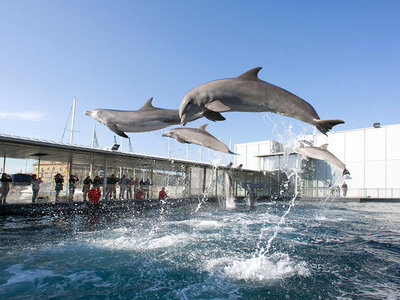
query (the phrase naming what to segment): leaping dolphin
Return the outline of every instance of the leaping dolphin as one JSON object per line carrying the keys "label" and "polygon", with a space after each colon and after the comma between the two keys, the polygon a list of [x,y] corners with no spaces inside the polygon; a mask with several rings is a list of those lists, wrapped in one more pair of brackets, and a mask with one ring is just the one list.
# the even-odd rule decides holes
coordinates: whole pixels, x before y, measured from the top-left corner
{"label": "leaping dolphin", "polygon": [[205,83],[194,88],[184,95],[180,105],[179,112],[182,126],[186,124],[194,114],[200,112],[207,118],[211,120],[219,120],[222,116],[218,113],[231,111],[248,112],[271,112],[297,119],[315,126],[321,132],[325,134],[334,126],[338,124],[344,123],[344,121],[337,119],[325,119],[321,120],[313,107],[308,103],[299,97],[281,88],[261,80],[257,76],[262,67],[256,67],[242,74],[236,78],[221,79]]}
{"label": "leaping dolphin", "polygon": [[342,170],[342,175],[350,175],[349,171],[346,168],[345,164],[330,152],[327,149],[328,144],[325,144],[319,147],[302,147],[296,148],[292,151],[299,154],[301,154],[302,158],[307,160],[311,158],[322,160],[327,162],[337,167]]}
{"label": "leaping dolphin", "polygon": [[[138,111],[128,111],[105,109],[97,109],[90,111],[85,111],[85,114],[105,125],[112,131],[122,137],[129,138],[124,132],[144,132],[158,130],[171,125],[176,125],[180,123],[180,119],[178,110],[166,109],[158,108],[153,106],[152,103],[153,98],[149,98],[146,102]],[[193,121],[202,117],[200,114],[193,114],[189,121]]]}
{"label": "leaping dolphin", "polygon": [[230,154],[236,154],[231,152],[228,147],[205,130],[207,123],[196,128],[174,128],[167,131],[161,136],[175,138],[178,142],[183,143],[190,143],[199,145],[218,151]]}

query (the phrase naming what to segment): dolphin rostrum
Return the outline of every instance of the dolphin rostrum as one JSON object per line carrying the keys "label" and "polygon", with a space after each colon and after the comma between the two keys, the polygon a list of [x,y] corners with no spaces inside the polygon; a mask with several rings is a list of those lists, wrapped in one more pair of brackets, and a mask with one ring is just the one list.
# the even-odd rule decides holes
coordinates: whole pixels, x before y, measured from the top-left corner
{"label": "dolphin rostrum", "polygon": [[[97,109],[90,111],[85,111],[85,114],[105,125],[112,131],[122,137],[129,138],[124,132],[141,132],[152,131],[164,128],[171,125],[175,125],[180,123],[180,119],[178,110],[166,109],[158,108],[153,106],[152,103],[153,98],[150,98],[138,111],[128,111],[105,109]],[[196,114],[188,121],[193,121],[202,117],[200,114]]]}
{"label": "dolphin rostrum", "polygon": [[292,151],[299,154],[303,157],[302,158],[307,160],[310,158],[312,158],[325,161],[330,164],[335,166],[342,170],[342,175],[350,175],[349,171],[346,168],[345,164],[330,152],[327,149],[328,144],[325,144],[319,147],[302,147],[296,148]]}
{"label": "dolphin rostrum", "polygon": [[175,138],[178,142],[183,143],[190,143],[199,145],[218,151],[230,154],[236,154],[231,152],[227,146],[223,143],[210,134],[205,130],[207,124],[202,125],[197,128],[174,128],[167,131],[161,136]]}
{"label": "dolphin rostrum", "polygon": [[271,112],[294,118],[312,125],[316,126],[319,131],[325,134],[334,126],[338,124],[344,123],[344,121],[337,119],[327,119],[321,120],[313,107],[308,103],[299,97],[281,88],[261,80],[257,76],[262,67],[256,67],[242,74],[236,78],[221,79],[202,84],[194,88],[184,95],[179,110],[182,125],[186,124],[194,114],[200,112],[207,118],[211,120],[220,120],[222,116],[218,113],[231,111],[248,112]]}

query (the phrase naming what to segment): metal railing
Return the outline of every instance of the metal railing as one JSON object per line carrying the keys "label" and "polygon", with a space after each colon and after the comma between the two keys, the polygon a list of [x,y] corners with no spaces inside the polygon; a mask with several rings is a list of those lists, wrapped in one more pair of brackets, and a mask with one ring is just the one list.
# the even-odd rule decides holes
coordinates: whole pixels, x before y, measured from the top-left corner
{"label": "metal railing", "polygon": [[347,189],[347,191],[344,195],[344,191],[338,187],[331,188],[327,187],[316,187],[314,188],[302,188],[300,194],[304,197],[322,198],[330,196],[334,197],[353,198],[390,198],[388,199],[396,198],[400,198],[400,188],[370,188],[358,189],[354,188]]}

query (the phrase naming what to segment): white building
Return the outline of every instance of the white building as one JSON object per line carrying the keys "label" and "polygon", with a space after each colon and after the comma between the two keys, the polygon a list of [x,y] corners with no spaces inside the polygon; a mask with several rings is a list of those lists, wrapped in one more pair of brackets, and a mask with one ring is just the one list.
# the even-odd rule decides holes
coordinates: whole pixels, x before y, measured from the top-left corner
{"label": "white building", "polygon": [[[329,143],[328,150],[344,162],[351,175],[341,181],[345,180],[348,186],[348,197],[356,197],[400,198],[400,177],[397,173],[400,169],[400,124],[384,126],[374,123],[374,127],[328,133],[328,136],[320,134],[305,137],[315,146],[319,146]],[[300,156],[292,154],[288,157],[283,155],[283,145],[274,141],[262,141],[253,143],[239,144],[235,145],[234,151],[240,155],[235,157],[235,165],[242,164],[244,168],[256,170],[275,171],[282,168],[283,163],[290,167],[299,166]],[[330,184],[338,184],[333,180],[335,167],[331,167],[323,161],[312,161],[309,165],[311,172],[302,175],[305,180],[302,186],[302,195],[315,196],[321,196],[322,191],[328,192]]]}

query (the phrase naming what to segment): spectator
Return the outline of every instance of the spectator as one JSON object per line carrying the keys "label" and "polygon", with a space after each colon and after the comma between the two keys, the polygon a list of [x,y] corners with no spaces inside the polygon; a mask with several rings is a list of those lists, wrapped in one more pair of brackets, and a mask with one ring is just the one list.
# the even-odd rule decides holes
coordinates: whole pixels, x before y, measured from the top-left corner
{"label": "spectator", "polygon": [[93,182],[90,177],[91,176],[88,176],[84,179],[83,184],[82,190],[83,194],[83,201],[86,202],[87,200],[87,196],[90,189],[91,185]]}
{"label": "spectator", "polygon": [[132,186],[134,186],[134,179],[133,177],[129,180],[127,188],[127,199],[132,199]]}
{"label": "spectator", "polygon": [[93,181],[93,188],[98,187],[100,187],[101,183],[102,185],[102,181],[100,177],[101,176],[95,176],[94,180]]}
{"label": "spectator", "polygon": [[89,190],[88,195],[89,200],[89,204],[96,204],[98,203],[101,196],[101,191],[99,187],[98,186],[94,186],[93,188]]}
{"label": "spectator", "polygon": [[31,176],[32,192],[32,203],[35,203],[38,195],[38,193],[40,189],[40,185],[42,182],[41,178],[38,178],[37,180],[37,175],[35,174]]}
{"label": "spectator", "polygon": [[159,193],[159,200],[163,200],[167,198],[168,196],[166,192],[165,191],[165,187],[162,187],[161,191]]}
{"label": "spectator", "polygon": [[118,182],[118,178],[113,174],[112,173],[111,177],[107,178],[107,193],[106,198],[107,198],[111,199],[112,197],[115,201],[116,197],[116,183]]}
{"label": "spectator", "polygon": [[63,184],[64,180],[63,176],[59,173],[57,173],[54,178],[55,182],[55,192],[56,190],[55,200],[56,204],[58,202],[58,198],[59,194],[63,188]]}
{"label": "spectator", "polygon": [[146,198],[146,199],[150,199],[149,198],[150,185],[151,185],[149,180],[148,177],[144,183],[144,191]]}
{"label": "spectator", "polygon": [[76,182],[80,180],[79,179],[76,175],[70,175],[69,184],[69,197],[70,201],[73,201],[74,194],[76,186]]}
{"label": "spectator", "polygon": [[135,199],[138,200],[143,200],[143,194],[142,189],[140,189],[136,192],[135,197]]}
{"label": "spectator", "polygon": [[120,191],[119,198],[120,200],[124,198],[125,192],[127,190],[129,182],[129,179],[124,175],[123,175],[119,182],[120,186]]}
{"label": "spectator", "polygon": [[6,203],[6,199],[10,189],[10,182],[12,182],[12,180],[11,176],[5,173],[3,173],[1,178],[0,180],[1,184],[0,193],[0,202],[1,204],[5,204]]}

